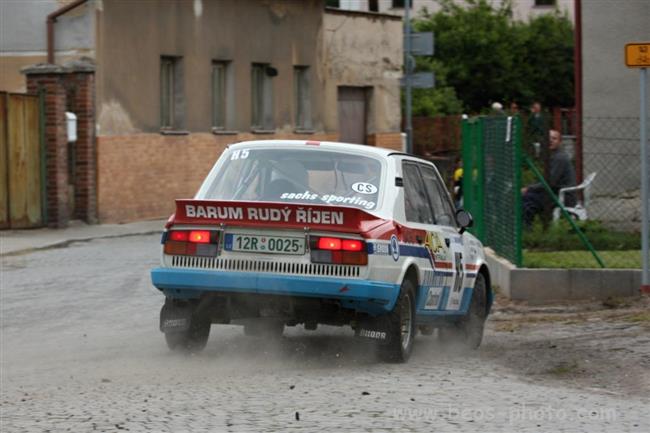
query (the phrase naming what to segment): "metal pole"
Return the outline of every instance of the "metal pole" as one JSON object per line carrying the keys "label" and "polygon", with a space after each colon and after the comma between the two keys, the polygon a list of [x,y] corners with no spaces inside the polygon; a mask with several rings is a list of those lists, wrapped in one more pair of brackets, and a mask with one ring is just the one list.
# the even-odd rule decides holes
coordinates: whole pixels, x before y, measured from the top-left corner
{"label": "metal pole", "polygon": [[583,109],[582,98],[583,94],[582,69],[582,27],[581,0],[575,0],[574,7],[575,26],[574,35],[574,65],[575,121],[575,149],[576,179],[578,184],[583,181],[583,139],[582,135],[583,125]]}
{"label": "metal pole", "polygon": [[406,99],[406,105],[405,109],[406,113],[406,132],[407,138],[406,153],[413,153],[412,138],[412,115],[411,76],[411,37],[410,14],[410,0],[405,0],[405,31],[404,37],[406,38],[405,47],[406,47],[405,54],[405,69],[406,73],[405,77]]}
{"label": "metal pole", "polygon": [[647,68],[640,68],[640,125],[641,167],[641,188],[642,210],[642,278],[641,293],[650,293],[649,266],[650,268],[649,255],[649,227],[650,209],[649,196],[648,157],[647,122],[648,115],[647,110]]}

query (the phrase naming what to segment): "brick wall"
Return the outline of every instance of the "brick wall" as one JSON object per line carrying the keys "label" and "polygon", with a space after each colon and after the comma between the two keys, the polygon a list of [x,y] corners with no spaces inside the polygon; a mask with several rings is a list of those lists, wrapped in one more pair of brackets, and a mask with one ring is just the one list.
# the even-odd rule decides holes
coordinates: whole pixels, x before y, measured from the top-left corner
{"label": "brick wall", "polygon": [[[28,93],[35,94],[43,93],[44,103],[46,170],[46,201],[47,225],[54,227],[66,227],[71,218],[78,218],[90,223],[96,222],[95,119],[94,97],[95,93],[94,68],[92,61],[82,59],[65,65],[39,64],[22,70],[26,77]],[[77,114],[77,141],[72,145],[74,150],[73,172],[71,177],[69,167],[70,148],[67,143],[66,110]],[[72,184],[75,196],[70,194]]]}
{"label": "brick wall", "polygon": [[68,109],[77,115],[77,140],[75,144],[74,183],[74,217],[92,223],[97,221],[95,150],[94,73],[75,73],[67,76],[66,84],[74,90],[68,99]]}
{"label": "brick wall", "polygon": [[379,133],[368,135],[367,140],[368,144],[373,146],[391,149],[402,153],[403,149],[402,136],[400,132],[390,132],[388,133]]}
{"label": "brick wall", "polygon": [[262,137],[251,134],[227,135],[215,135],[208,133],[195,133],[183,136],[170,136],[143,133],[121,136],[97,136],[98,177],[97,194],[99,219],[102,223],[113,222],[122,222],[145,219],[166,218],[174,211],[174,200],[178,198],[190,198],[195,194],[206,175],[228,144],[246,140],[265,139],[280,139],[337,140],[337,134],[321,135],[266,135]]}
{"label": "brick wall", "polygon": [[412,119],[413,129],[413,135],[414,153],[421,156],[455,154],[459,153],[461,148],[461,116],[455,115],[451,116],[427,117],[415,117]]}
{"label": "brick wall", "polygon": [[37,94],[42,91],[44,96],[44,100],[46,171],[46,197],[45,202],[48,224],[53,227],[66,227],[70,218],[68,199],[68,158],[65,117],[66,105],[66,95],[63,75],[57,73],[49,74],[27,74],[27,92],[33,94]]}

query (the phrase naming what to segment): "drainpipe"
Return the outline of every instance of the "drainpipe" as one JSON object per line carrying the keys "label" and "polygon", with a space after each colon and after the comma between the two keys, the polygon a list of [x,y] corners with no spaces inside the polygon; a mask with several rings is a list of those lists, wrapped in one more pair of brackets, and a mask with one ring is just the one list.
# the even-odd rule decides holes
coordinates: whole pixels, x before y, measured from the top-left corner
{"label": "drainpipe", "polygon": [[575,0],[574,7],[575,26],[574,31],[574,80],[576,128],[575,129],[576,138],[575,147],[576,179],[578,184],[582,182],[583,178],[583,108],[582,69],[582,23],[581,0]]}
{"label": "drainpipe", "polygon": [[47,62],[50,64],[54,64],[54,42],[55,38],[54,25],[58,17],[79,6],[87,2],[87,0],[77,0],[55,11],[48,15],[46,23],[47,27]]}

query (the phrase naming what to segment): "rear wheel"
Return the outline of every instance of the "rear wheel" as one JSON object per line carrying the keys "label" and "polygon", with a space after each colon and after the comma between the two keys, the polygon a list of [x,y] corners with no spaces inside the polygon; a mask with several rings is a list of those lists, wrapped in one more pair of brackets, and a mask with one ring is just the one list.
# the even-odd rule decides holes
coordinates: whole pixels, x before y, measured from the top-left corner
{"label": "rear wheel", "polygon": [[210,322],[195,323],[193,320],[190,330],[178,332],[171,331],[165,333],[165,339],[168,346],[171,350],[186,350],[192,352],[198,352],[204,349],[209,338],[210,326]]}
{"label": "rear wheel", "polygon": [[407,279],[402,284],[397,302],[392,312],[388,314],[387,323],[387,330],[390,336],[389,343],[379,346],[379,354],[383,361],[401,363],[407,361],[411,354],[416,331],[415,324],[415,286],[413,282]]}
{"label": "rear wheel", "polygon": [[[186,350],[192,352],[197,352],[204,349],[208,341],[211,325],[210,317],[199,316],[194,310],[189,316],[189,328],[185,330],[168,330],[164,332],[166,343],[169,349],[176,351]],[[161,323],[164,319],[170,309],[174,308],[173,301],[168,299],[162,308],[161,313]]]}
{"label": "rear wheel", "polygon": [[468,313],[464,318],[448,327],[439,328],[439,339],[443,342],[453,344],[458,344],[466,348],[473,349],[477,349],[480,345],[482,341],[487,313],[487,301],[486,296],[487,290],[485,277],[480,272],[477,276],[474,287],[472,291],[472,297]]}

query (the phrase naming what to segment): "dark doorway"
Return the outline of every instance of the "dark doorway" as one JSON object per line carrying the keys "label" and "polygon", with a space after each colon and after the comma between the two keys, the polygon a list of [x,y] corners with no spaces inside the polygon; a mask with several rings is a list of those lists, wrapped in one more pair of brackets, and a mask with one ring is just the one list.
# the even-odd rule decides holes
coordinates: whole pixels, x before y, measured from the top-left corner
{"label": "dark doorway", "polygon": [[343,142],[361,144],[366,144],[366,115],[367,111],[366,92],[366,88],[362,87],[358,87],[338,86],[338,107],[339,129],[339,141]]}

